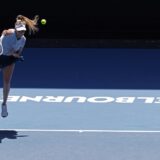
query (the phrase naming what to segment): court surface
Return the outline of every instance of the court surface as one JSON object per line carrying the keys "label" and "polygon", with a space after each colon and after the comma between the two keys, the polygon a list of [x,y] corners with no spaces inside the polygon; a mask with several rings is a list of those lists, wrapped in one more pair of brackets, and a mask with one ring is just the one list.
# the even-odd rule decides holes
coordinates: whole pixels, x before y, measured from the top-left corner
{"label": "court surface", "polygon": [[[67,48],[65,49],[26,49],[24,54],[26,59],[23,65],[21,63],[17,64],[8,101],[8,108],[9,116],[5,118],[0,117],[0,159],[3,160],[26,160],[30,159],[41,160],[51,159],[58,160],[99,160],[103,159],[116,160],[133,160],[137,159],[146,160],[160,160],[160,97],[159,56],[160,50],[134,49],[75,49]],[[49,60],[43,61],[44,51],[47,59]],[[40,59],[36,59],[37,53]],[[0,88],[0,93],[2,93],[2,88]],[[3,100],[1,95],[0,101]]]}
{"label": "court surface", "polygon": [[160,118],[159,114],[160,110],[160,90],[129,90],[85,89],[20,89],[12,89],[8,101],[8,107],[9,115],[6,119],[1,118],[0,147],[1,158],[10,160],[11,159],[41,159],[55,159],[59,160],[66,159],[76,159],[80,160],[85,159],[90,160],[107,159],[136,159],[138,158],[147,160],[152,159],[159,159],[160,155],[160,142]]}

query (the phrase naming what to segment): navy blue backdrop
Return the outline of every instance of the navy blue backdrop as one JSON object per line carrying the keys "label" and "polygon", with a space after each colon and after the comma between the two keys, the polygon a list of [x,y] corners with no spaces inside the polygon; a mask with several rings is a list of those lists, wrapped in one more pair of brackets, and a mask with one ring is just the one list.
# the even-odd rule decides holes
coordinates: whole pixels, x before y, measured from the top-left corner
{"label": "navy blue backdrop", "polygon": [[12,87],[25,88],[83,88],[120,89],[160,89],[160,76],[159,72],[160,64],[160,49],[127,49],[87,48],[26,48],[23,53],[25,58],[25,62],[18,62],[16,66],[12,81]]}
{"label": "navy blue backdrop", "polygon": [[160,3],[159,1],[139,0],[130,1],[126,0],[121,0],[93,1],[68,1],[64,0],[54,1],[48,0],[42,1],[36,0],[32,1],[28,0],[18,3],[19,2],[9,1],[11,2],[5,1],[3,2],[3,6],[7,6],[7,11],[5,7],[1,7],[0,22],[0,30],[2,30],[9,27],[13,27],[15,21],[15,17],[19,14],[25,15],[30,18],[37,14],[40,15],[40,18],[47,18],[47,24],[45,27],[40,25],[39,24],[41,32],[35,36],[39,38],[148,38],[160,38],[160,8],[159,10]]}

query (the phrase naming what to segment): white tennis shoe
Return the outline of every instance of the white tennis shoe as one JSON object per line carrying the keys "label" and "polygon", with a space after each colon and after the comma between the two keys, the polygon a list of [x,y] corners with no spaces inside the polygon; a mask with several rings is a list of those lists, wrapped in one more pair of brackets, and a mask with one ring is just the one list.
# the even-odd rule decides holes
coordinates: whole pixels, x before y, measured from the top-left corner
{"label": "white tennis shoe", "polygon": [[6,104],[2,104],[1,107],[2,111],[1,112],[1,116],[4,118],[8,116],[7,105]]}

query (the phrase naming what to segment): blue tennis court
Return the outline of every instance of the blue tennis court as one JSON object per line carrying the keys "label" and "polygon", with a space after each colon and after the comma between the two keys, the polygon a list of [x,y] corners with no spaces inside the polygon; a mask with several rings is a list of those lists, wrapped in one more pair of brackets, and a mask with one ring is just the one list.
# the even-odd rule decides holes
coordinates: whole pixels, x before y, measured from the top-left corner
{"label": "blue tennis court", "polygon": [[[160,55],[158,49],[117,49],[77,48],[39,48],[31,49],[31,48],[24,51],[25,62],[21,63],[17,63],[15,72],[12,83],[12,86],[8,100],[8,107],[9,117],[0,119],[1,124],[0,129],[0,152],[2,160],[21,159],[25,160],[32,159],[37,159],[41,160],[48,159],[65,160],[63,159],[78,160],[91,160],[108,159],[113,160],[118,159],[123,160],[128,159],[133,160],[137,159],[148,160],[159,160],[160,154],[160,146],[159,142],[160,138],[160,118],[159,114],[160,110],[160,91],[159,82],[160,78],[158,74],[160,65],[159,61]],[[0,97],[1,102],[3,97]],[[0,91],[2,94],[2,87]]]}

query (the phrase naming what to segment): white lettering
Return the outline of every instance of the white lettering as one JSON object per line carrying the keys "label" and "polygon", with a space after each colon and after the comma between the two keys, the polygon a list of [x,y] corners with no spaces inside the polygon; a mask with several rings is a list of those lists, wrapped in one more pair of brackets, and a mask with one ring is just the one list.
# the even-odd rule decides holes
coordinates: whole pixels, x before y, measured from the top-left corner
{"label": "white lettering", "polygon": [[8,97],[7,101],[10,102],[17,102],[20,97],[21,96],[8,96]]}
{"label": "white lettering", "polygon": [[133,103],[135,99],[135,97],[118,97],[117,99],[116,97],[116,102],[119,103]]}
{"label": "white lettering", "polygon": [[160,103],[160,97],[157,97],[155,103]]}
{"label": "white lettering", "polygon": [[137,97],[137,99],[141,99],[144,100],[144,103],[153,103],[153,102],[155,98],[153,97]]}
{"label": "white lettering", "polygon": [[32,97],[22,96],[20,100],[18,101],[23,102],[25,102],[29,100],[37,102],[40,102],[43,97],[44,96],[35,96],[34,98]]}
{"label": "white lettering", "polygon": [[[87,102],[94,103],[129,103],[134,103],[135,101],[138,102],[148,104],[156,103],[154,104],[160,104],[160,97],[116,97],[98,96],[94,97],[76,96],[68,96],[70,97],[64,96],[31,96],[33,97],[28,96],[24,96],[10,95],[7,100],[9,102],[31,102],[29,101],[34,102],[41,102],[64,103],[72,103],[70,102],[83,103]],[[3,97],[0,97],[0,102],[4,101],[3,100]]]}
{"label": "white lettering", "polygon": [[87,98],[85,97],[77,96],[73,96],[75,97],[68,97],[63,101],[68,103],[71,102],[75,99],[79,99],[75,102],[81,103],[85,102]]}
{"label": "white lettering", "polygon": [[64,96],[56,96],[58,97],[52,96],[45,96],[47,97],[42,100],[45,102],[62,102],[64,98]]}
{"label": "white lettering", "polygon": [[88,98],[87,101],[93,103],[107,103],[115,101],[114,100],[114,98],[112,97],[90,97],[92,98]]}

